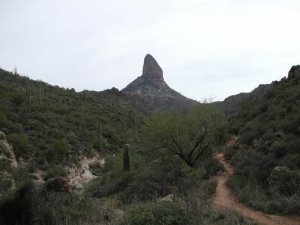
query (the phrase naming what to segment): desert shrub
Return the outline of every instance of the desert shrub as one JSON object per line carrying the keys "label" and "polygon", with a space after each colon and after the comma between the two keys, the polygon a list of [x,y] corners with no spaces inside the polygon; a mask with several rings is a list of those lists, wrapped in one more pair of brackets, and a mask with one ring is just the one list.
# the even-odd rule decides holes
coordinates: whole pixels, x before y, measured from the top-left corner
{"label": "desert shrub", "polygon": [[252,225],[256,224],[251,221],[231,212],[227,211],[218,210],[211,208],[209,204],[203,199],[201,195],[193,195],[200,192],[196,191],[195,193],[191,195],[191,199],[187,201],[188,205],[183,203],[175,202],[149,202],[141,204],[136,205],[132,207],[125,211],[125,215],[118,225],[128,224],[133,225],[141,225],[139,224],[148,225],[171,224],[177,225],[181,224],[190,225],[205,225],[209,224],[214,225]]}
{"label": "desert shrub", "polygon": [[29,174],[27,168],[24,168],[20,167],[18,168],[13,170],[11,174],[13,179],[14,179],[14,180],[16,187],[17,188],[25,186],[29,183],[30,183],[30,179]]}
{"label": "desert shrub", "polygon": [[10,177],[8,177],[4,174],[0,173],[0,199],[2,198],[3,194],[4,194],[8,191],[9,191],[12,186],[12,178]]}
{"label": "desert shrub", "polygon": [[272,171],[268,179],[268,180],[272,194],[276,196],[277,194],[285,196],[290,196],[295,194],[298,193],[300,194],[300,177],[296,172],[289,169],[285,167],[275,167]]}
{"label": "desert shrub", "polygon": [[123,219],[120,223],[120,225],[128,225],[126,224],[135,225],[188,225],[192,223],[189,213],[175,204],[168,202],[163,202],[159,203],[151,203],[143,204],[135,206],[127,211]]}
{"label": "desert shrub", "polygon": [[217,161],[217,160],[213,158],[209,158],[205,160],[203,164],[203,169],[204,167],[206,172],[203,178],[206,179],[211,178],[209,177],[215,176],[218,172],[223,171],[224,171],[224,166]]}
{"label": "desert shrub", "polygon": [[15,134],[8,135],[8,139],[9,143],[12,143],[14,151],[17,157],[22,156],[27,158],[30,154],[31,155],[32,146],[31,146],[29,141],[26,135],[17,133],[13,133]]}
{"label": "desert shrub", "polygon": [[49,166],[48,166],[45,177],[43,178],[46,180],[48,180],[50,178],[61,176],[59,177],[65,177],[67,174],[67,172],[65,168],[60,165],[51,165]]}
{"label": "desert shrub", "polygon": [[8,160],[4,158],[0,158],[0,171],[4,171],[9,169],[10,167],[10,161],[8,161]]}
{"label": "desert shrub", "polygon": [[51,163],[55,163],[63,161],[65,161],[66,158],[70,150],[70,146],[71,147],[68,141],[69,140],[63,139],[59,139],[54,142],[50,149],[48,149],[47,154],[47,161]]}
{"label": "desert shrub", "polygon": [[257,183],[266,184],[268,178],[274,166],[275,166],[273,157],[269,155],[264,154],[251,150],[247,150],[249,151],[240,151],[235,154],[232,158],[231,160],[236,169],[235,171],[235,175],[242,177],[247,180],[247,179],[251,179],[253,181]]}
{"label": "desert shrub", "polygon": [[272,144],[269,151],[274,154],[274,156],[278,159],[282,158],[286,155],[289,154],[298,153],[299,148],[300,144],[300,139],[298,136],[292,135],[285,135],[277,141]]}
{"label": "desert shrub", "polygon": [[[299,178],[297,173],[285,167],[276,167],[276,159],[271,155],[253,151],[238,150],[232,158],[232,161],[235,166],[235,172],[228,182],[229,187],[235,192],[241,201],[256,209],[269,213],[282,213],[280,214],[299,213],[294,209],[298,209],[300,205],[297,201],[299,198]],[[289,206],[287,202],[290,201],[293,207]]]}
{"label": "desert shrub", "polygon": [[300,168],[300,154],[294,153],[292,154],[288,154],[283,158],[280,160],[280,164],[283,165],[284,165],[290,169],[295,170]]}
{"label": "desert shrub", "polygon": [[91,163],[89,166],[89,168],[93,175],[98,176],[102,175],[103,173],[103,165],[97,162],[95,163]]}
{"label": "desert shrub", "polygon": [[17,191],[2,199],[0,203],[0,219],[1,225],[28,225],[32,224],[41,225],[66,225],[71,224],[75,225],[90,224],[103,224],[105,221],[105,215],[110,213],[98,204],[100,203],[90,198],[84,198],[80,199],[75,193],[63,193],[47,192],[43,189],[36,187],[31,184],[26,184],[18,189]]}
{"label": "desert shrub", "polygon": [[224,151],[224,156],[226,160],[231,160],[234,155],[238,150],[233,147],[235,146],[230,146],[232,147],[227,148],[225,152]]}
{"label": "desert shrub", "polygon": [[87,189],[87,193],[89,193],[96,197],[101,197],[114,194],[117,194],[121,202],[128,204],[128,203],[152,200],[158,197],[164,196],[170,193],[186,193],[194,186],[200,184],[203,180],[216,173],[220,168],[216,162],[208,160],[207,162],[203,162],[201,167],[195,169],[188,166],[184,161],[170,153],[164,154],[158,158],[154,159],[151,157],[150,163],[145,161],[141,152],[134,150],[130,151],[131,168],[129,172],[124,172],[122,168],[122,154],[119,154],[114,157],[108,158],[107,162],[101,170],[103,176],[96,179],[90,183]]}
{"label": "desert shrub", "polygon": [[168,191],[169,191],[167,187],[162,184],[157,182],[156,180],[151,177],[147,176],[143,177],[144,176],[140,176],[129,182],[127,187],[123,191],[120,197],[121,201],[128,204],[128,203],[140,201],[145,201],[152,200],[158,197],[166,195]]}
{"label": "desert shrub", "polygon": [[31,188],[32,188],[31,184],[26,184],[18,190],[17,189],[16,193],[7,198],[3,199],[1,203],[0,204],[0,220],[1,224],[6,225],[16,225],[31,224],[33,219],[32,206],[32,201],[33,197],[31,195]]}

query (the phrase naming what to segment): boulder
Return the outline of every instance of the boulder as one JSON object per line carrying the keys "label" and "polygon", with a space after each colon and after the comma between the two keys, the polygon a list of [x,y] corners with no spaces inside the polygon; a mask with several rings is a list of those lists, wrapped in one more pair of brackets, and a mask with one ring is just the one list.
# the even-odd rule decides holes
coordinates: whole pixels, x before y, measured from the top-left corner
{"label": "boulder", "polygon": [[175,195],[174,194],[170,194],[164,197],[158,199],[160,200],[157,201],[162,202],[174,202],[175,198]]}

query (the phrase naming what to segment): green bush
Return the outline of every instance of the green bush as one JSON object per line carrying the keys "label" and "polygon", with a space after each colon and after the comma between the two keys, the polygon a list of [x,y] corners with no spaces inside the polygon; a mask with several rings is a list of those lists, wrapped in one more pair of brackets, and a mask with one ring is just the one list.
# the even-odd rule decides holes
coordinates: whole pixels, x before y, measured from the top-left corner
{"label": "green bush", "polygon": [[32,156],[32,146],[31,146],[27,136],[24,134],[15,133],[10,135],[9,134],[8,139],[9,143],[12,143],[14,151],[17,157],[22,156],[26,158],[28,158],[31,154]]}
{"label": "green bush", "polygon": [[268,180],[272,194],[276,196],[277,194],[285,196],[291,196],[297,193],[299,193],[300,195],[300,176],[295,172],[285,167],[275,167],[269,177]]}
{"label": "green bush", "polygon": [[1,158],[0,161],[0,171],[5,171],[9,169],[10,167],[10,161],[9,161],[5,159]]}
{"label": "green bush", "polygon": [[44,179],[47,180],[50,178],[61,176],[61,177],[65,177],[67,174],[67,172],[65,168],[60,165],[50,165],[47,170]]}
{"label": "green bush", "polygon": [[3,196],[3,194],[4,194],[8,191],[9,191],[12,186],[12,178],[0,173],[0,200]]}
{"label": "green bush", "polygon": [[134,225],[187,225],[192,224],[190,214],[183,209],[172,203],[166,202],[162,202],[160,203],[150,203],[138,205],[133,207],[127,211],[123,219],[120,223],[120,225],[129,225],[127,224]]}

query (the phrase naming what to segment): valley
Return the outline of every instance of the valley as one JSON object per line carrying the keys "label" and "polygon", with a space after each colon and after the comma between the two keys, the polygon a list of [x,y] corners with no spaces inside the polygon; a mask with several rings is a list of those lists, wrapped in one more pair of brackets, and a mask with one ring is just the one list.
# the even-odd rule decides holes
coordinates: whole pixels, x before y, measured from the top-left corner
{"label": "valley", "polygon": [[299,151],[300,135],[300,66],[293,66],[286,77],[267,85],[261,85],[250,93],[237,95],[226,98],[224,102],[200,103],[184,96],[169,87],[163,76],[163,71],[153,56],[147,54],[144,59],[142,74],[121,91],[115,88],[98,92],[85,90],[80,92],[55,86],[0,69],[0,224],[7,225],[97,225],[103,224],[129,225],[194,225],[209,224],[214,225],[299,224],[300,200],[300,156]]}

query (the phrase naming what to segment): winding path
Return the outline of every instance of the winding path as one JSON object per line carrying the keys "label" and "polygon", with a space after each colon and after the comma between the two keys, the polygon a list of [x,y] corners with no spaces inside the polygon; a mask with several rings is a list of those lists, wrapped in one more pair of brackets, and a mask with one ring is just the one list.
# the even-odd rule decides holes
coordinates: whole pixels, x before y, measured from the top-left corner
{"label": "winding path", "polygon": [[220,208],[227,208],[235,211],[242,215],[251,219],[261,224],[268,225],[300,225],[300,217],[292,217],[272,215],[263,213],[259,211],[254,210],[239,202],[232,192],[226,185],[227,180],[232,174],[234,170],[233,166],[225,160],[224,153],[215,154],[215,158],[225,167],[225,172],[217,176],[217,184],[216,193],[213,199],[213,206]]}

